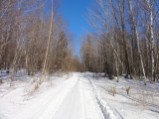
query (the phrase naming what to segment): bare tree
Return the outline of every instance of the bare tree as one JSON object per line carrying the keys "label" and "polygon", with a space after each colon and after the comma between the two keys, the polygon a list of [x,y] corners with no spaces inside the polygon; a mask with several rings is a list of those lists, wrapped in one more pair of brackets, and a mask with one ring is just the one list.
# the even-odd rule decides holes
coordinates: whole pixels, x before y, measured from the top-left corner
{"label": "bare tree", "polygon": [[130,13],[132,20],[135,33],[136,38],[136,42],[139,56],[140,61],[142,69],[142,71],[144,78],[144,82],[146,86],[146,79],[145,70],[143,62],[142,54],[141,53],[140,45],[139,42],[140,44],[139,39],[139,34],[137,28],[137,26],[134,16],[132,4],[132,0],[129,0]]}
{"label": "bare tree", "polygon": [[42,83],[44,79],[43,75],[45,75],[46,71],[47,64],[49,52],[51,37],[53,27],[54,17],[54,9],[53,4],[54,6],[54,0],[51,0],[51,10],[50,14],[51,12],[50,22],[50,26],[48,32],[48,34],[47,45],[45,54],[44,59],[42,70],[42,75],[38,83]]}
{"label": "bare tree", "polygon": [[153,26],[154,24],[153,23],[154,19],[153,14],[153,3],[154,1],[149,0],[145,0],[145,3],[150,14],[149,19],[150,17],[150,26],[149,24],[150,32],[151,46],[151,77],[154,82],[155,80],[155,61],[154,57],[155,53],[155,47],[154,43],[155,45],[154,37]]}

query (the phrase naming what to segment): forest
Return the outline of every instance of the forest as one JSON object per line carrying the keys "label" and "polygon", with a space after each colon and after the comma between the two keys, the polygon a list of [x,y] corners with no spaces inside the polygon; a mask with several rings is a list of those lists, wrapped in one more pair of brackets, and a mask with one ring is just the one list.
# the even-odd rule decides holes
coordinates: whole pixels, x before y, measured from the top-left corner
{"label": "forest", "polygon": [[83,42],[81,48],[80,58],[79,58],[73,54],[72,39],[70,33],[67,32],[67,27],[66,23],[62,17],[58,12],[58,9],[61,3],[54,0],[50,1],[51,6],[49,6],[49,10],[46,11],[46,1],[40,0],[21,0],[20,2],[15,0],[2,0],[0,3],[0,36],[1,34],[0,43],[0,67],[1,71],[6,70],[11,76],[12,81],[12,76],[17,70],[24,69],[27,71],[28,75],[32,75],[39,71],[51,73],[56,72],[80,71],[103,72],[111,78],[115,76],[125,75],[126,78],[133,78],[138,77],[145,80],[145,85],[147,80],[154,82],[158,81],[159,68],[159,45],[158,47],[159,39],[159,2],[155,0],[98,0],[89,8],[87,13],[89,17],[87,18],[94,31],[89,33],[83,38]]}
{"label": "forest", "polygon": [[[159,119],[159,0],[70,0],[0,0],[0,119]],[[81,31],[82,28],[86,30]]]}

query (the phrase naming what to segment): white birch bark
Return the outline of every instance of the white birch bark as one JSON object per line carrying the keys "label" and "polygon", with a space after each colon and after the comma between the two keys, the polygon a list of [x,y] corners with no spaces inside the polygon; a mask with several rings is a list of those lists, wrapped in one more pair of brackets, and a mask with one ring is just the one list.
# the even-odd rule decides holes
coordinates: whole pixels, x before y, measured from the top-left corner
{"label": "white birch bark", "polygon": [[129,0],[129,3],[130,13],[132,17],[132,20],[135,32],[137,47],[138,51],[141,65],[143,75],[144,79],[144,83],[146,86],[146,79],[145,70],[143,62],[143,60],[141,52],[139,38],[139,34],[137,28],[137,26],[134,16],[132,4],[132,0]]}

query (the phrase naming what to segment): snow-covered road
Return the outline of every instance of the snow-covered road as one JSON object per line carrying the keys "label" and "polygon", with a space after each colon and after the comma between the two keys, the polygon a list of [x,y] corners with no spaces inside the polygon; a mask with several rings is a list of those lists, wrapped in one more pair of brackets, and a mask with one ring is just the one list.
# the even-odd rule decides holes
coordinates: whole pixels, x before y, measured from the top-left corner
{"label": "snow-covered road", "polygon": [[[91,85],[90,84],[89,80],[85,80],[84,78],[78,78],[81,76],[76,76],[79,74],[74,74],[68,80],[64,81],[59,85],[54,88],[51,88],[47,91],[46,91],[34,98],[27,101],[29,102],[23,104],[25,105],[23,106],[16,105],[18,106],[13,107],[13,109],[15,108],[16,110],[10,110],[7,113],[9,114],[4,115],[2,119],[53,119],[104,119],[103,115],[100,108],[98,104],[94,93]],[[16,97],[16,89],[13,93]],[[1,110],[3,111],[2,107],[0,107],[0,112]],[[6,102],[7,101],[1,100],[2,102]],[[5,104],[7,105],[12,105],[10,104]],[[7,108],[12,107],[12,106],[10,106]],[[10,103],[9,101],[6,103]]]}
{"label": "snow-covered road", "polygon": [[[120,82],[116,82],[115,80],[110,80],[106,78],[102,78],[100,73],[99,75],[87,72],[87,73],[75,73],[66,74],[62,75],[62,74],[57,75],[55,74],[47,76],[45,82],[40,86],[38,90],[31,95],[26,95],[32,87],[33,82],[37,80],[38,77],[34,76],[35,77],[21,76],[20,78],[13,82],[13,86],[14,87],[10,88],[8,83],[4,80],[3,84],[0,85],[0,119],[159,119],[159,97],[158,88],[159,84],[154,85],[149,83],[147,86],[143,86],[142,82],[120,78]],[[131,86],[130,94],[127,96],[125,89],[126,86]],[[113,86],[116,92],[113,97],[112,93],[112,88]]]}
{"label": "snow-covered road", "polygon": [[76,79],[74,78],[75,83],[64,99],[59,107],[59,108],[53,117],[53,119],[103,119],[103,116],[97,103],[96,104],[96,99],[94,94],[92,88],[89,83],[88,80],[78,79]]}

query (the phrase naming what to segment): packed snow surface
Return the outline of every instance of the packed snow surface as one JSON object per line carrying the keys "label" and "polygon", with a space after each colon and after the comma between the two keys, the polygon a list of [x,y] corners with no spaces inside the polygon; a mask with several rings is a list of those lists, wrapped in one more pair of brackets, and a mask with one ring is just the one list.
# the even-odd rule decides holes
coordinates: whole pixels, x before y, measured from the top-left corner
{"label": "packed snow surface", "polygon": [[[7,80],[7,75],[1,75],[0,79],[3,79],[3,83],[0,86],[0,119],[159,119],[159,84],[149,84],[146,86],[144,86],[142,81],[133,80],[125,79],[121,77],[118,83],[114,80],[110,80],[101,76],[101,74],[85,73],[70,73],[68,74],[57,74],[46,76],[45,82],[35,91],[32,90],[35,82],[38,78],[38,75],[32,77],[21,75],[15,76],[15,82],[14,80],[11,87]],[[128,87],[130,87],[129,95],[127,95],[125,89]]]}

